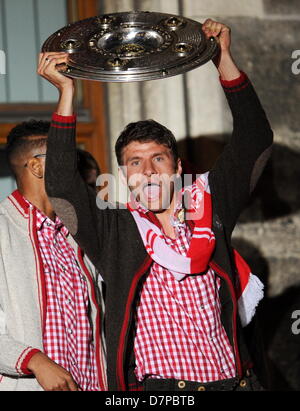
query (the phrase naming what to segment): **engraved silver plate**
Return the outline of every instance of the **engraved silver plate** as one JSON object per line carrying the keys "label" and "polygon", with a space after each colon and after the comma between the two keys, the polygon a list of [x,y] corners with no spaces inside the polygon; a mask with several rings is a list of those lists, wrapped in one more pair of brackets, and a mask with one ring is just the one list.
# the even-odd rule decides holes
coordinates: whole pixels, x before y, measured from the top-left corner
{"label": "engraved silver plate", "polygon": [[167,14],[151,12],[123,12],[93,17],[70,24],[55,33],[47,39],[42,48],[43,52],[64,51],[70,54],[68,66],[64,74],[74,78],[111,82],[127,82],[160,79],[184,73],[204,64],[217,55],[219,48],[217,41],[213,38],[207,39],[202,30],[202,24],[184,17]]}

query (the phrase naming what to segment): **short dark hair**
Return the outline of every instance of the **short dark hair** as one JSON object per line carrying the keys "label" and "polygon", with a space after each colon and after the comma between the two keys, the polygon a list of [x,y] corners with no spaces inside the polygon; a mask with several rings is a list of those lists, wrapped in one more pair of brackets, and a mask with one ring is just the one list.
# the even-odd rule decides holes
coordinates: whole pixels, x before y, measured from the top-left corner
{"label": "short dark hair", "polygon": [[178,154],[177,143],[175,138],[172,132],[164,126],[157,122],[153,120],[146,120],[128,124],[122,132],[119,137],[115,145],[115,151],[117,158],[118,164],[122,166],[123,162],[122,159],[123,149],[132,142],[135,141],[142,143],[153,141],[159,144],[163,145],[167,147],[171,150],[174,159],[175,165],[178,159]]}
{"label": "short dark hair", "polygon": [[[7,143],[5,149],[8,162],[12,170],[15,175],[17,174],[16,169],[13,164],[13,160],[19,155],[31,150],[35,148],[39,148],[43,146],[47,143],[47,137],[50,127],[50,122],[44,121],[31,120],[19,124],[13,128],[10,132],[7,137]],[[37,137],[40,136],[43,138],[32,139],[31,137]]]}
{"label": "short dark hair", "polygon": [[77,148],[78,170],[80,174],[83,179],[89,186],[95,190],[96,188],[96,180],[91,180],[90,175],[91,177],[91,171],[95,170],[96,172],[96,179],[101,173],[101,171],[99,166],[97,162],[93,156],[89,152],[79,148]]}

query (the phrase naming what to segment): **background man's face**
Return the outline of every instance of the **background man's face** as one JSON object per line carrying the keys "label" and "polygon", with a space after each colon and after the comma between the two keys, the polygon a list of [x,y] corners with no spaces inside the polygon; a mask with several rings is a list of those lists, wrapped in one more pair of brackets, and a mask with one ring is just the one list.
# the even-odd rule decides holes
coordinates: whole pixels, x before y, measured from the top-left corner
{"label": "background man's face", "polygon": [[124,148],[123,153],[123,163],[126,168],[127,185],[133,193],[137,201],[141,202],[146,208],[154,212],[159,212],[165,210],[169,207],[174,195],[174,182],[176,177],[182,173],[180,159],[176,165],[171,150],[167,147],[153,141],[142,143],[133,141]]}

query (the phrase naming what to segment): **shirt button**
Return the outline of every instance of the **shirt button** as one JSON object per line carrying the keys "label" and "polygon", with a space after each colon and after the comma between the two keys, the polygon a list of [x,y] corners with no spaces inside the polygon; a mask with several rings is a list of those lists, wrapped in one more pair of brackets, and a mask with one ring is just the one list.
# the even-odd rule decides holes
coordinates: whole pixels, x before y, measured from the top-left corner
{"label": "shirt button", "polygon": [[74,332],[70,329],[67,329],[67,331],[71,336],[73,333]]}
{"label": "shirt button", "polygon": [[241,380],[240,382],[240,386],[241,388],[245,388],[247,385],[247,384],[246,380]]}
{"label": "shirt button", "polygon": [[178,382],[178,386],[180,389],[184,389],[186,385],[185,381],[180,381]]}

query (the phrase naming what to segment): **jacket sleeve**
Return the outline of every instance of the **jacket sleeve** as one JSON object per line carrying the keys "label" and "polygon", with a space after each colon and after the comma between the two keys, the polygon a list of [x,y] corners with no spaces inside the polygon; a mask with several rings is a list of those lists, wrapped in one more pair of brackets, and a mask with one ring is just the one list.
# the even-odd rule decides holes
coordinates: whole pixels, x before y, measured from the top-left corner
{"label": "jacket sleeve", "polygon": [[24,377],[31,374],[27,367],[30,360],[36,353],[40,352],[40,350],[34,348],[26,345],[16,340],[7,334],[5,320],[5,314],[0,306],[0,374],[17,377]]}
{"label": "jacket sleeve", "polygon": [[83,180],[78,170],[77,163],[76,132],[76,116],[65,117],[54,114],[52,120],[48,137],[47,150],[45,180],[46,190],[52,204],[56,213],[61,219],[76,241],[92,261],[95,266],[99,267],[99,261],[101,250],[101,242],[103,237],[99,230],[103,227],[100,220],[105,217],[100,213],[96,203],[96,195],[90,187]]}
{"label": "jacket sleeve", "polygon": [[231,81],[221,81],[233,118],[233,131],[231,139],[225,148],[209,175],[209,181],[212,194],[215,202],[214,206],[218,215],[231,233],[243,208],[246,206],[261,174],[271,154],[273,139],[273,134],[266,116],[256,93],[251,83],[246,75],[243,72],[238,79]]}

